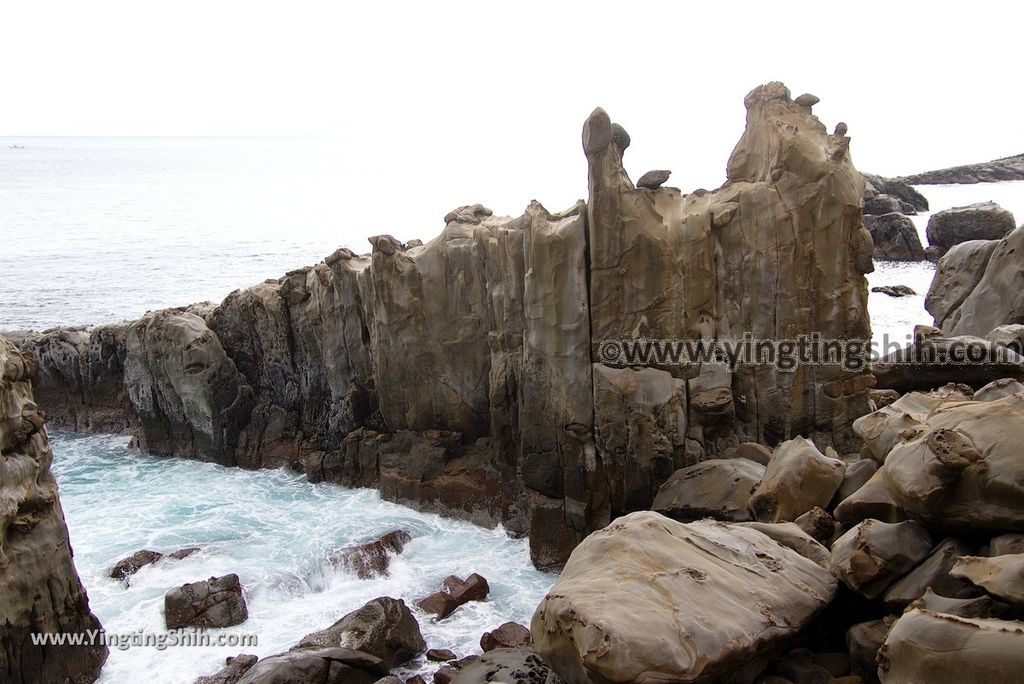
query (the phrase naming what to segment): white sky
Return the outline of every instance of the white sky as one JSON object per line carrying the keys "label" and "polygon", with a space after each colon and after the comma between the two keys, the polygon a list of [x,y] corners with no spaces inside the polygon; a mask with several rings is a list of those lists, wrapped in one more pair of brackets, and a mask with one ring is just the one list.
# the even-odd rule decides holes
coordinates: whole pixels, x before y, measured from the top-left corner
{"label": "white sky", "polygon": [[1024,152],[1020,32],[1024,12],[1018,3],[785,2],[616,2],[318,3],[312,2],[81,0],[64,2],[5,2],[0,9],[0,135],[347,135],[355,159],[374,157],[398,189],[407,184],[451,185],[451,206],[483,196],[497,184],[523,206],[534,195],[555,211],[586,192],[579,129],[593,107],[600,104],[633,135],[625,161],[634,179],[650,168],[673,169],[671,185],[715,187],[723,180],[725,162],[743,127],[742,97],[757,83],[782,79],[796,95],[808,90],[822,98],[814,111],[830,129],[839,119],[848,122],[855,163],[863,170],[896,175]]}

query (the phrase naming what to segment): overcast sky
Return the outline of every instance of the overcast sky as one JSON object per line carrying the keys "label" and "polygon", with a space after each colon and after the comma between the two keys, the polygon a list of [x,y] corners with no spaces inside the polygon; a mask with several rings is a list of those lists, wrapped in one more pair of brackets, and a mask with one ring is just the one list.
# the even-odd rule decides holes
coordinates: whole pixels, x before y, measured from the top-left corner
{"label": "overcast sky", "polygon": [[514,197],[548,199],[555,210],[585,192],[579,136],[582,123],[594,106],[602,105],[633,137],[625,162],[633,178],[654,167],[674,170],[671,185],[715,187],[723,180],[725,162],[743,127],[742,97],[756,84],[782,79],[796,95],[808,91],[822,98],[814,111],[830,129],[838,120],[848,122],[855,164],[863,170],[895,175],[1024,152],[1020,43],[1022,11],[1016,3],[879,3],[685,2],[356,3],[92,0],[61,2],[7,2],[0,8],[2,84],[0,135],[345,135],[355,160],[372,158],[388,184],[452,185],[452,199],[481,197],[497,185]]}

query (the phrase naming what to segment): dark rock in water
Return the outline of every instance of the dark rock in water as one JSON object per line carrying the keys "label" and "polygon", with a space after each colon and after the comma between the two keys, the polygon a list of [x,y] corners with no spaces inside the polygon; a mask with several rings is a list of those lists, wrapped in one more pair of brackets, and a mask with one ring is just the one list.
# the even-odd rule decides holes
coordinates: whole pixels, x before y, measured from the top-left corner
{"label": "dark rock in water", "polygon": [[889,178],[867,173],[863,173],[866,185],[864,200],[883,194],[897,198],[902,205],[901,213],[908,214],[914,214],[920,211],[929,211],[929,204],[926,198],[909,184],[900,179]]}
{"label": "dark rock in water", "polygon": [[7,684],[62,683],[82,684],[97,680],[109,650],[99,639],[92,645],[70,647],[33,642],[34,635],[42,632],[81,635],[102,630],[102,625],[90,609],[88,597],[76,569],[56,482],[51,469],[53,457],[43,413],[33,398],[33,381],[40,373],[40,362],[35,356],[18,350],[10,341],[0,335],[0,680]]}
{"label": "dark rock in water", "polygon": [[682,522],[687,522],[707,517],[734,522],[748,521],[752,519],[748,509],[752,491],[765,475],[765,466],[743,458],[729,459],[712,459],[678,470],[662,485],[650,509]]}
{"label": "dark rock in water", "polygon": [[454,653],[447,649],[428,649],[425,655],[428,661],[439,662],[445,662],[455,660],[459,657]]}
{"label": "dark rock in water", "polygon": [[947,335],[963,335],[986,336],[997,327],[1007,324],[1024,324],[1024,271],[1021,267],[1021,256],[1024,252],[1024,229],[1016,229],[1003,240],[971,241],[957,245],[942,257],[925,301],[925,307],[934,318],[934,324]]}
{"label": "dark rock in water", "polygon": [[529,649],[517,648],[499,648],[486,653],[474,661],[460,668],[451,681],[452,684],[487,684],[491,682],[500,682],[504,684],[543,684],[556,681],[551,669],[538,654]]}
{"label": "dark rock in water", "polygon": [[481,637],[480,642],[481,649],[486,652],[499,648],[518,648],[532,646],[532,637],[528,628],[515,622],[506,622],[495,629],[484,633]]}
{"label": "dark rock in water", "polygon": [[900,297],[916,295],[916,292],[908,286],[902,285],[895,285],[893,286],[880,286],[871,288],[871,291],[885,294],[891,297]]}
{"label": "dark rock in water", "polygon": [[125,558],[117,562],[109,572],[108,576],[115,579],[121,580],[125,580],[136,573],[140,569],[157,561],[165,557],[162,553],[145,549],[136,552]]}
{"label": "dark rock in water", "polygon": [[667,181],[671,174],[671,170],[653,170],[647,172],[640,177],[636,184],[637,187],[652,189],[656,189],[663,185]]}
{"label": "dark rock in water", "polygon": [[1010,180],[1024,180],[1024,153],[991,161],[953,167],[906,176],[900,179],[908,183],[920,185],[931,184],[969,184]]}
{"label": "dark rock in water", "polygon": [[874,258],[902,261],[921,261],[925,259],[925,252],[916,228],[912,220],[900,213],[887,213],[877,216],[871,216],[867,215],[863,217],[864,224],[872,236],[874,247]]}
{"label": "dark rock in water", "polygon": [[227,627],[243,623],[248,617],[247,608],[238,576],[234,573],[219,577],[214,577],[207,580],[183,585],[167,592],[164,601],[166,629],[176,629],[188,627],[203,628]]}
{"label": "dark rock in water", "polygon": [[426,612],[434,614],[437,619],[443,619],[449,616],[459,607],[470,601],[483,601],[489,593],[489,586],[486,579],[475,573],[464,580],[453,575],[448,577],[444,580],[444,590],[432,594],[417,602],[417,606]]}
{"label": "dark rock in water", "polygon": [[903,205],[898,198],[883,194],[880,194],[870,198],[865,199],[863,211],[865,215],[883,215],[893,213],[899,213],[903,211]]}
{"label": "dark rock in water", "polygon": [[197,552],[201,551],[201,547],[185,547],[167,555],[167,558],[177,560],[181,560],[189,557]]}
{"label": "dark rock in water", "polygon": [[346,615],[329,627],[303,637],[293,650],[317,647],[331,647],[344,645],[380,658],[390,668],[405,663],[427,650],[415,617],[402,600],[388,597],[381,597],[370,601],[360,608]]}
{"label": "dark rock in water", "polygon": [[953,208],[937,212],[930,217],[927,225],[926,234],[929,244],[947,250],[958,244],[974,240],[1000,240],[1015,230],[1016,224],[1012,214],[993,202],[984,202],[966,206]]}
{"label": "dark rock in water", "polygon": [[433,680],[434,684],[450,684],[458,674],[461,669],[479,660],[481,656],[472,655],[455,661],[449,662],[443,665],[434,673]]}
{"label": "dark rock in water", "polygon": [[312,682],[319,684],[373,684],[389,674],[389,670],[382,660],[372,655],[348,648],[328,647],[296,650],[262,659],[239,680],[237,684],[294,684]]}
{"label": "dark rock in water", "polygon": [[362,545],[332,553],[329,558],[332,563],[354,573],[361,579],[367,579],[388,575],[391,555],[401,553],[405,546],[412,538],[410,534],[403,530],[397,530],[388,533],[373,541]]}
{"label": "dark rock in water", "polygon": [[195,680],[194,684],[236,684],[259,660],[257,656],[248,654],[243,654],[227,658],[225,667],[216,673],[212,675],[200,677]]}

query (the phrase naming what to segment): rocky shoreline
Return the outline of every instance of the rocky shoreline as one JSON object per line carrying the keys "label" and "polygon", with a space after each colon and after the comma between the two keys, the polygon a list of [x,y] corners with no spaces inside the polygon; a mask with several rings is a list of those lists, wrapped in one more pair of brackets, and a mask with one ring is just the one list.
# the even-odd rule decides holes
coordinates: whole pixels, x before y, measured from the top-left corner
{"label": "rocky shoreline", "polygon": [[[4,342],[4,390],[13,381],[20,411],[5,411],[4,456],[18,425],[31,425],[35,463],[47,463],[43,420],[24,392],[31,376],[49,425],[81,431],[131,432],[142,450],[248,468],[291,467],[314,480],[376,488],[389,500],[529,536],[533,564],[562,572],[526,627],[510,624],[482,636],[479,656],[430,650],[404,601],[382,596],[275,656],[237,656],[203,682],[400,682],[395,669],[421,654],[439,663],[433,682],[762,682],[908,683],[1017,680],[1024,652],[1024,465],[1017,456],[1016,436],[1024,433],[1024,306],[1019,229],[999,232],[993,240],[950,241],[927,297],[935,327],[919,326],[913,347],[871,368],[805,364],[787,372],[770,363],[729,367],[711,363],[629,365],[608,356],[606,342],[633,339],[782,339],[814,333],[833,340],[869,340],[866,279],[877,247],[863,217],[929,209],[926,200],[900,181],[860,175],[851,161],[845,123],[830,133],[811,111],[818,98],[771,82],[746,95],[747,127],[729,159],[725,186],[686,194],[665,184],[669,171],[649,171],[635,187],[622,162],[631,137],[600,108],[585,121],[582,140],[589,170],[588,201],[556,214],[533,202],[519,218],[497,217],[478,204],[449,212],[441,236],[423,245],[376,235],[369,255],[342,249],[315,265],[231,294],[222,302],[158,311],[126,324],[11,334],[21,352]],[[216,628],[247,620],[243,588],[234,574],[167,589],[166,623]],[[337,555],[338,565],[361,577],[384,572],[409,537],[398,530]],[[416,605],[439,620],[488,594],[487,579],[451,577]],[[971,368],[954,366],[941,355],[966,340],[985,345],[990,355]],[[71,564],[66,535],[56,541],[66,552],[76,620],[93,620]],[[162,556],[142,550],[111,570],[121,580]],[[94,678],[103,657],[91,652],[80,680]]]}

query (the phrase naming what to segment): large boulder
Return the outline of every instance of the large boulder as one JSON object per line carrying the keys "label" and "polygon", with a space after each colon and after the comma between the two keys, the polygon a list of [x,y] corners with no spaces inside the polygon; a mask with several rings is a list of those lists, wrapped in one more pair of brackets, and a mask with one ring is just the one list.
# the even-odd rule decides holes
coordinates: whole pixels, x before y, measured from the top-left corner
{"label": "large boulder", "polygon": [[899,199],[903,207],[903,213],[912,214],[918,211],[929,211],[928,200],[918,191],[902,179],[894,178],[888,178],[868,173],[863,173],[865,184],[865,200],[881,194],[892,196]]}
{"label": "large boulder", "polygon": [[651,509],[674,519],[685,522],[707,517],[734,522],[746,521],[751,519],[748,509],[752,489],[764,478],[765,466],[743,458],[729,459],[712,459],[678,470],[662,485],[654,499]]}
{"label": "large boulder", "polygon": [[531,626],[536,650],[559,676],[570,684],[598,681],[620,682],[709,681],[742,674],[752,679],[766,663],[764,659],[797,632],[831,601],[837,585],[834,576],[826,569],[754,529],[715,521],[680,523],[653,512],[639,512],[622,517],[587,538],[574,551],[558,580],[537,608]]}
{"label": "large boulder", "polygon": [[51,467],[53,456],[42,413],[33,398],[31,381],[38,375],[39,361],[31,354],[21,352],[3,336],[0,341],[0,526],[0,680],[10,684],[61,683],[85,684],[96,680],[109,653],[102,641],[75,648],[34,641],[37,633],[87,634],[103,628],[90,609],[88,596],[75,567],[68,533]]}
{"label": "large boulder", "polygon": [[932,541],[926,529],[914,520],[897,523],[885,523],[877,520],[869,519],[858,524],[836,540],[832,546],[831,569],[848,588],[872,599],[878,596],[892,583],[905,575],[927,557],[932,548]]}
{"label": "large boulder", "polygon": [[330,555],[329,560],[347,571],[355,574],[361,579],[368,579],[388,575],[392,555],[401,553],[405,546],[412,538],[409,533],[403,530],[394,530],[383,535],[375,540],[356,546],[343,549]]}
{"label": "large boulder", "polygon": [[526,648],[499,648],[490,651],[459,669],[451,680],[451,684],[488,684],[492,682],[506,684],[556,684],[558,678],[538,654]]}
{"label": "large boulder", "polygon": [[236,684],[295,684],[309,682],[320,684],[373,684],[389,674],[389,670],[382,660],[372,655],[347,648],[334,647],[295,650],[262,659],[247,672]]}
{"label": "large boulder", "polygon": [[228,657],[223,668],[214,674],[200,677],[195,680],[194,684],[236,684],[259,660],[257,656],[249,654],[241,654],[237,656]]}
{"label": "large boulder", "polygon": [[426,651],[426,644],[421,634],[418,623],[403,600],[386,597],[380,597],[370,601],[358,609],[347,614],[328,628],[307,635],[300,640],[294,649],[333,647],[343,647],[367,653],[379,658],[390,668],[400,665]]}
{"label": "large boulder", "polygon": [[528,628],[515,622],[506,622],[493,630],[487,631],[481,636],[480,645],[482,651],[487,652],[499,648],[513,648],[528,647],[532,645],[532,637]]}
{"label": "large boulder", "polygon": [[1010,684],[1019,682],[1024,666],[1024,633],[1019,622],[990,619],[966,618],[919,609],[913,609],[905,613],[893,626],[878,655],[878,674],[883,684],[961,684],[966,681],[984,682],[988,684]]}
{"label": "large boulder", "polygon": [[485,600],[490,590],[487,580],[476,572],[464,579],[453,575],[446,578],[443,583],[443,589],[428,596],[418,601],[417,606],[426,612],[434,614],[437,619],[444,619],[451,615],[457,608],[471,601],[481,601]]}
{"label": "large boulder", "polygon": [[991,595],[1006,602],[1019,609],[1024,609],[1024,553],[1002,554],[990,558],[970,556],[964,556],[957,561],[950,572],[951,577],[966,580],[983,589]]}
{"label": "large boulder", "polygon": [[956,207],[934,213],[929,219],[926,231],[929,244],[947,250],[955,245],[972,240],[998,240],[1005,237],[1017,227],[1012,214],[993,202],[985,202],[961,207]]}
{"label": "large boulder", "polygon": [[950,572],[958,562],[959,557],[973,553],[972,546],[959,539],[947,538],[937,545],[927,559],[902,578],[890,586],[884,596],[884,603],[893,609],[900,610],[923,596],[929,588],[944,597],[953,599],[962,598],[972,598],[981,593],[967,581],[953,576]]}
{"label": "large boulder", "polygon": [[227,627],[240,624],[248,619],[248,610],[238,575],[232,573],[221,577],[212,577],[208,580],[185,584],[168,591],[164,598],[164,613],[167,629],[194,628],[210,628]]}
{"label": "large boulder", "polygon": [[845,466],[842,461],[822,454],[808,438],[797,437],[778,446],[773,453],[762,480],[755,489],[750,499],[750,509],[758,521],[770,522],[791,521],[815,507],[826,508],[843,481]]}

